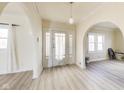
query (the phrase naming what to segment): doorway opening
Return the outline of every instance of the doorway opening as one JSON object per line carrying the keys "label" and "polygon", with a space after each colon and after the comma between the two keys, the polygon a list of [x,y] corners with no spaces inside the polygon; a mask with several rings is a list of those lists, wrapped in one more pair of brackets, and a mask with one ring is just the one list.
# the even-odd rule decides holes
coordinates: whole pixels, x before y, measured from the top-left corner
{"label": "doorway opening", "polygon": [[74,45],[75,41],[74,43],[74,37],[75,39],[73,31],[72,32],[66,31],[60,31],[50,30],[46,30],[45,32],[44,30],[43,37],[43,44],[44,42],[43,51],[43,66],[46,67],[53,67],[63,65],[69,64],[73,63],[75,58],[73,57],[75,57],[74,54],[75,50]]}
{"label": "doorway opening", "polygon": [[123,61],[124,59],[124,46],[123,41],[124,41],[122,32],[121,31],[115,24],[108,22],[102,22],[97,24],[96,24],[91,27],[90,28],[85,35],[83,44],[84,46],[84,56],[85,62],[86,64],[91,62],[95,62],[97,61],[99,62],[105,60],[109,60],[111,59],[108,52],[109,52],[108,49],[112,48],[114,55],[115,53],[116,60]]}

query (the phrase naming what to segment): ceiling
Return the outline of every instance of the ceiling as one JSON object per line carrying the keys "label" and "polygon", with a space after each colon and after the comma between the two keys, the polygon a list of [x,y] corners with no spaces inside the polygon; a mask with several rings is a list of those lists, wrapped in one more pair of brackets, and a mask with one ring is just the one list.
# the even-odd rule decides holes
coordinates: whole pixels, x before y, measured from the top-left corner
{"label": "ceiling", "polygon": [[[57,2],[59,3],[55,2],[57,3],[53,2],[55,3],[49,2],[42,2],[40,3],[36,3],[36,5],[42,18],[45,19],[53,21],[64,22],[66,22],[67,23],[70,16],[70,3],[66,2]],[[95,3],[81,2],[77,2],[73,3],[73,11],[72,9],[73,16],[75,23],[77,23],[81,21],[82,20],[86,19],[87,17],[88,16],[92,14],[97,8],[98,10],[98,7],[100,7],[102,3],[97,3],[93,2]]]}
{"label": "ceiling", "polygon": [[4,12],[3,10],[2,15],[6,16],[5,15],[11,16],[10,15],[14,16],[18,15],[19,16],[24,16],[24,11],[22,7],[20,7],[19,3],[10,3],[4,8]]}
{"label": "ceiling", "polygon": [[0,13],[1,13],[4,7],[7,3],[0,3]]}
{"label": "ceiling", "polygon": [[[55,2],[36,2],[35,4],[40,14],[41,18],[53,21],[61,22],[65,23],[69,23],[68,22],[70,15],[70,3],[66,2],[57,2],[59,3]],[[76,24],[86,19],[90,16],[98,9],[104,4],[108,4],[109,3],[105,3],[91,2],[75,2],[73,3],[73,7],[72,14],[73,12],[74,23]],[[5,9],[8,14],[11,14],[16,15],[16,14],[20,15],[23,14],[19,11],[23,10],[17,6],[20,6],[16,3],[10,3],[7,8],[8,9]],[[98,24],[104,26],[115,27],[115,26],[108,24]]]}

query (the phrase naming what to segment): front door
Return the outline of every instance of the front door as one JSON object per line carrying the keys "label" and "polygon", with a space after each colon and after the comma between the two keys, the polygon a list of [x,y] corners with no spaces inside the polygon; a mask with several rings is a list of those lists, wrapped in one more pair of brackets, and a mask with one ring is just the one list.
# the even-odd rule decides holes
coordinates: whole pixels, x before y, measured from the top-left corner
{"label": "front door", "polygon": [[50,67],[62,65],[69,64],[74,62],[74,49],[73,45],[74,47],[74,42],[73,37],[74,37],[71,31],[69,34],[69,32],[59,31],[44,31],[43,38],[44,43],[43,50],[43,63],[44,67]]}

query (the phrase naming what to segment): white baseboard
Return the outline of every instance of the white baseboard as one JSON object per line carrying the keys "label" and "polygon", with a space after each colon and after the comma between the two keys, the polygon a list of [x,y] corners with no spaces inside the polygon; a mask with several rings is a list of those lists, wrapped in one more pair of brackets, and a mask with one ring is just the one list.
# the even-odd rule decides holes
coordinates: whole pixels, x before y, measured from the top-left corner
{"label": "white baseboard", "polygon": [[[69,63],[57,65],[58,66],[70,65],[77,64],[74,62],[70,62],[72,63]],[[49,66],[45,66],[42,68],[50,68],[54,66],[47,67]]]}
{"label": "white baseboard", "polygon": [[9,74],[17,73],[29,71],[32,71],[32,69],[21,69],[16,71],[10,72],[6,72],[0,73],[0,75],[4,75]]}
{"label": "white baseboard", "polygon": [[98,59],[93,59],[88,61],[88,63],[98,61],[108,60],[108,58],[100,58]]}

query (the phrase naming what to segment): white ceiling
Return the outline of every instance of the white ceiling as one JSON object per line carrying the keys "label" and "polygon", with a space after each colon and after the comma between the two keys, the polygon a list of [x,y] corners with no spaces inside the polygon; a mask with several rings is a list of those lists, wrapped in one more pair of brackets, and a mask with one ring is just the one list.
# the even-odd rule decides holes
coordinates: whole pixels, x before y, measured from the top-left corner
{"label": "white ceiling", "polygon": [[[57,2],[59,3],[55,2],[57,3],[47,2],[42,2],[40,3],[36,3],[37,6],[41,16],[43,19],[47,19],[53,21],[65,22],[67,23],[70,16],[70,4],[67,2],[63,3],[65,2]],[[80,2],[77,2],[73,3],[73,17],[75,21],[75,23],[77,23],[84,19],[88,18],[86,17],[88,16],[101,6],[102,3],[92,3]]]}
{"label": "white ceiling", "polygon": [[[37,7],[40,14],[43,19],[45,19],[53,21],[63,22],[68,23],[68,22],[70,15],[70,3],[68,2],[39,2],[35,3],[36,6]],[[75,23],[77,23],[84,19],[85,19],[90,15],[104,3],[92,3],[88,2],[90,3],[82,2],[75,2],[72,7],[73,7],[72,13]],[[19,5],[19,3],[9,3],[6,8],[5,10],[6,10],[8,14],[13,15],[21,15],[19,11],[21,10],[17,8]]]}
{"label": "white ceiling", "polygon": [[2,15],[9,15],[7,16],[11,15],[14,16],[12,15],[16,16],[16,15],[20,16],[24,16],[24,12],[23,8],[18,4],[20,3],[10,3],[4,8],[4,12],[3,10]]}

